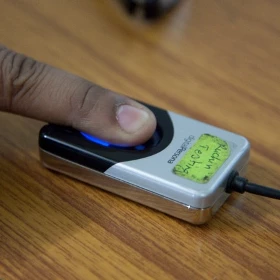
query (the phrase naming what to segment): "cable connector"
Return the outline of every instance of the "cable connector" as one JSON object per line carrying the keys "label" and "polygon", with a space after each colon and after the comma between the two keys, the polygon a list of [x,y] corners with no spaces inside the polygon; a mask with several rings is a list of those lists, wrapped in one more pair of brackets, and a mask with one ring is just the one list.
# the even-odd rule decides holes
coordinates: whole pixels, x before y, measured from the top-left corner
{"label": "cable connector", "polygon": [[232,193],[233,191],[241,193],[247,192],[262,196],[263,196],[276,199],[280,199],[280,190],[270,188],[252,183],[250,183],[247,179],[240,176],[238,172],[234,171],[229,177],[227,185],[225,191],[228,193]]}

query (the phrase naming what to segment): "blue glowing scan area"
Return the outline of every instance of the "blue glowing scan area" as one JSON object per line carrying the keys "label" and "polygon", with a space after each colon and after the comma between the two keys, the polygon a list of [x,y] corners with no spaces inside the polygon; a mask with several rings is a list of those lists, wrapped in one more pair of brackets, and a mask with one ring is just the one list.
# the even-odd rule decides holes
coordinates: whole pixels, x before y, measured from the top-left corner
{"label": "blue glowing scan area", "polygon": [[140,145],[132,147],[128,147],[115,145],[100,139],[93,136],[89,134],[82,132],[80,132],[86,139],[90,141],[105,147],[113,147],[126,148],[138,150],[143,150],[145,149],[145,145]]}

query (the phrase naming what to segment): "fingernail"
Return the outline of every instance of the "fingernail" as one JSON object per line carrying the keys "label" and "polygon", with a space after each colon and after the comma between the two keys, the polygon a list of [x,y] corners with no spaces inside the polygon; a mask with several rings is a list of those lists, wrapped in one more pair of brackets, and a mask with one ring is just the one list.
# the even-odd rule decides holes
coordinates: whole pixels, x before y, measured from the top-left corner
{"label": "fingernail", "polygon": [[145,111],[129,105],[123,105],[118,108],[116,117],[118,122],[120,126],[125,132],[130,133],[134,133],[138,131],[147,121],[149,117],[148,113]]}

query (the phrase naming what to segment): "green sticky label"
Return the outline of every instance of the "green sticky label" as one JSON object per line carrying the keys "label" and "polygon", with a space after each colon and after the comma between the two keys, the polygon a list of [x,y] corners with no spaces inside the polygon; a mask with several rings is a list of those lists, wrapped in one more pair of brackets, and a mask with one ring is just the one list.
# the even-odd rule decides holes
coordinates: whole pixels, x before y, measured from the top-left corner
{"label": "green sticky label", "polygon": [[203,134],[191,148],[187,152],[175,167],[174,166],[173,172],[177,175],[186,178],[198,183],[207,183],[224,163],[229,157],[231,152],[230,147],[227,142],[223,140],[218,137],[207,134]]}

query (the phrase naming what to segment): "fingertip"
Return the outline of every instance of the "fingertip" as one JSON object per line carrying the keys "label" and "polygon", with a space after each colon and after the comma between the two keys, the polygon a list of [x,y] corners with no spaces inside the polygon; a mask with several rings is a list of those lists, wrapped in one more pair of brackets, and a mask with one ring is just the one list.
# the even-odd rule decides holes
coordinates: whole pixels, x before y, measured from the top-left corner
{"label": "fingertip", "polygon": [[149,140],[153,135],[156,129],[157,123],[155,115],[147,108],[139,104],[129,102],[124,104],[117,107],[115,113],[115,122],[108,122],[106,127],[105,121],[103,128],[98,130],[96,126],[91,126],[89,121],[83,131],[88,133],[100,139],[110,143],[114,145],[127,146],[129,147],[138,145],[143,144]]}
{"label": "fingertip", "polygon": [[142,144],[150,139],[155,131],[157,123],[155,116],[151,110],[135,101],[132,101],[127,104],[122,105],[117,108],[116,113],[116,117],[118,124],[120,128],[123,132],[125,136],[124,141],[129,145],[137,145]]}
{"label": "fingertip", "polygon": [[148,124],[150,117],[149,113],[145,110],[129,105],[121,105],[116,111],[116,118],[121,129],[126,133],[130,134],[134,134],[138,132],[143,127],[150,124]]}
{"label": "fingertip", "polygon": [[150,139],[155,131],[156,127],[156,118],[153,112],[146,106],[126,96],[118,94],[112,91],[93,88],[87,95],[87,102],[83,102],[83,106],[79,107],[72,116],[72,122],[73,127],[78,129],[95,137],[115,145],[128,146],[135,146],[144,143]]}

